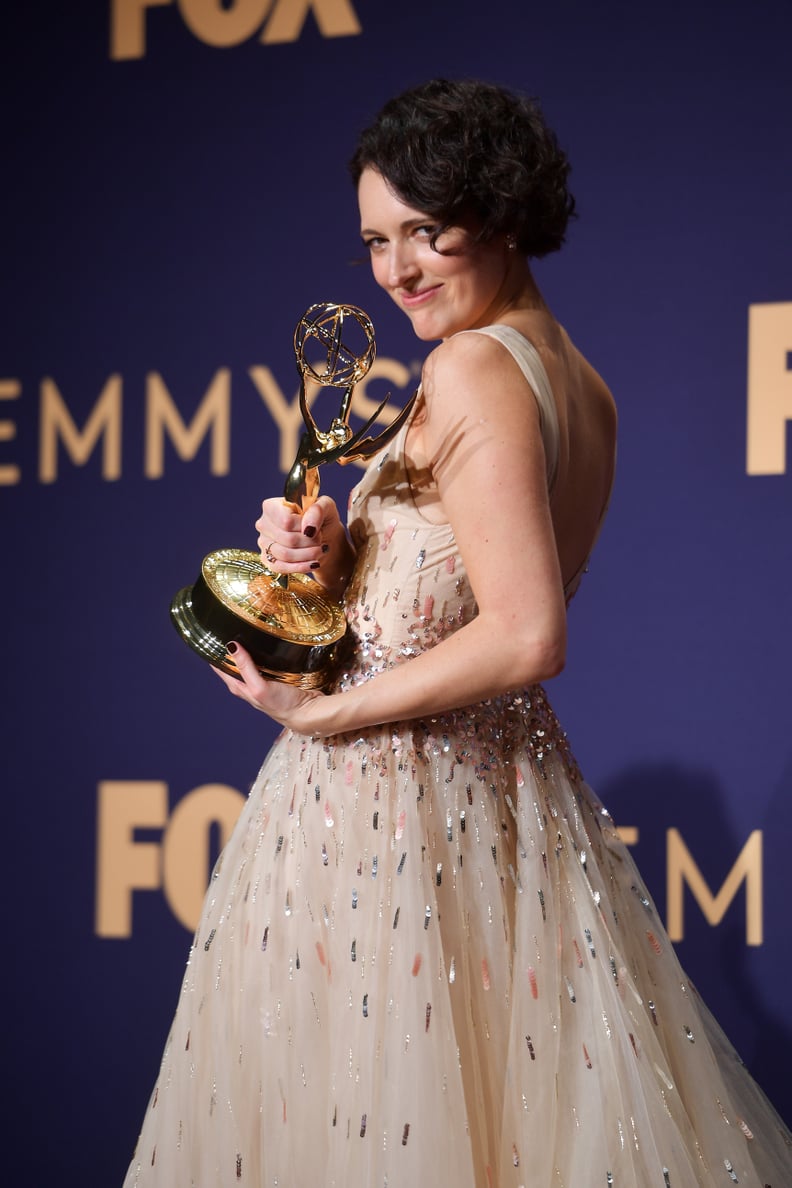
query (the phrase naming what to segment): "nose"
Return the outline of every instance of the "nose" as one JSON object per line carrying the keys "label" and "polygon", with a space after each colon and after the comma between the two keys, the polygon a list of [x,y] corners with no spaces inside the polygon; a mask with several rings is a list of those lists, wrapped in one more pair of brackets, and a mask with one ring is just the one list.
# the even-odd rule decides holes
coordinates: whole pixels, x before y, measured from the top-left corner
{"label": "nose", "polygon": [[402,242],[395,242],[390,245],[388,257],[388,268],[387,275],[389,285],[393,288],[402,287],[415,277],[419,271],[415,260],[415,256],[409,244]]}

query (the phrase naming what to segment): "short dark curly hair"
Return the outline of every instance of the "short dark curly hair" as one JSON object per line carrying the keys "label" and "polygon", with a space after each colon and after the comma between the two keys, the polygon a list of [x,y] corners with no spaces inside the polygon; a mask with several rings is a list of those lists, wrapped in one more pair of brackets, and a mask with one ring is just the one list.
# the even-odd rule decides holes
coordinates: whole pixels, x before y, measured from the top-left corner
{"label": "short dark curly hair", "polygon": [[410,89],[387,102],[371,125],[362,132],[349,168],[356,185],[365,167],[375,168],[403,201],[439,221],[441,230],[462,218],[473,218],[479,226],[478,238],[485,241],[500,233],[512,234],[523,254],[538,258],[561,248],[569,221],[575,215],[575,201],[567,186],[570,164],[534,100],[499,86],[480,81],[435,79]]}

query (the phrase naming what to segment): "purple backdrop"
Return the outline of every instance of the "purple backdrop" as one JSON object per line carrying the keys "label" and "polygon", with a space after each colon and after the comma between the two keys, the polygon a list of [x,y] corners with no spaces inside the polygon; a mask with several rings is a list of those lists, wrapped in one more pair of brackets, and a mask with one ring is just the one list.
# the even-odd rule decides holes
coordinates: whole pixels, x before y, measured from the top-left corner
{"label": "purple backdrop", "polygon": [[[792,1122],[789,923],[792,766],[790,627],[792,464],[785,450],[792,411],[791,74],[792,10],[786,2],[541,5],[303,0],[54,3],[15,3],[5,15],[2,39],[4,331],[0,351],[0,515],[4,559],[0,609],[6,629],[3,768],[7,814],[5,948],[12,1118],[7,1174],[17,1183],[118,1184],[129,1160],[173,1009],[191,934],[184,923],[223,832],[212,820],[247,790],[274,733],[268,722],[236,703],[178,639],[167,618],[171,594],[195,577],[203,554],[226,544],[252,548],[259,499],[283,489],[279,464],[297,384],[290,341],[296,319],[315,300],[359,303],[373,317],[386,376],[370,387],[404,399],[424,350],[360,265],[355,203],[344,165],[356,132],[390,93],[435,74],[475,74],[538,94],[572,159],[580,214],[563,253],[536,270],[554,310],[611,384],[621,408],[620,465],[611,516],[572,614],[569,668],[550,688],[584,770],[621,825],[635,830],[635,855],[661,907],[681,886],[680,855],[690,854],[680,954],[693,979],[787,1119]],[[746,470],[749,366],[757,464]],[[744,878],[734,896],[716,897],[742,852]],[[336,469],[321,484],[343,500],[353,475]],[[194,418],[200,406],[208,417],[204,439]]]}

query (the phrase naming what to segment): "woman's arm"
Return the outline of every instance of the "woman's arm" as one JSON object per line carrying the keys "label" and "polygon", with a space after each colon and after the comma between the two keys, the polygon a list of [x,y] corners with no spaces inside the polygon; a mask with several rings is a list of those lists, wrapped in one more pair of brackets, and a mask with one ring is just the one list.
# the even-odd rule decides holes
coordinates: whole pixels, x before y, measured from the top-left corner
{"label": "woman's arm", "polygon": [[234,691],[285,724],[304,732],[328,735],[438,713],[470,704],[556,675],[564,665],[566,624],[563,589],[547,494],[545,460],[536,401],[519,368],[500,344],[480,335],[460,335],[440,345],[429,358],[422,378],[427,412],[421,430],[445,513],[454,531],[479,608],[479,616],[433,648],[339,695],[306,694],[262,680],[243,654],[236,659],[246,680]]}

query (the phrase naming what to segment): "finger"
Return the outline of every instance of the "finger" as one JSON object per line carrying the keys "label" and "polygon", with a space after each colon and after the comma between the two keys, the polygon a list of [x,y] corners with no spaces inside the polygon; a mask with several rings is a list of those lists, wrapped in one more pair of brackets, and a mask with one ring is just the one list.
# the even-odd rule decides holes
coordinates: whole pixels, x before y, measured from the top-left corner
{"label": "finger", "polygon": [[314,560],[319,554],[315,551],[319,545],[318,531],[315,526],[309,524],[307,533],[303,531],[300,516],[290,515],[288,521],[290,527],[286,529],[275,524],[263,516],[257,521],[255,526],[258,532],[257,541],[262,557],[271,565],[276,561],[285,561],[291,564],[298,564],[306,560]]}
{"label": "finger", "polygon": [[311,540],[318,538],[324,521],[324,510],[320,502],[318,501],[308,508],[302,517],[301,530],[303,536]]}
{"label": "finger", "polygon": [[280,569],[280,565],[274,551],[276,544],[274,539],[268,540],[266,535],[263,534],[258,537],[258,543],[261,559],[264,565],[277,573]]}
{"label": "finger", "polygon": [[261,551],[262,560],[264,564],[271,572],[288,574],[293,573],[313,573],[321,567],[321,560],[325,551],[322,545],[313,545],[309,548],[297,550],[287,550],[270,540]]}
{"label": "finger", "polygon": [[266,701],[269,683],[262,678],[255,664],[247,651],[233,640],[226,645],[229,656],[236,665],[240,677],[235,677],[221,669],[214,669],[232,695],[246,702],[256,710],[266,712]]}
{"label": "finger", "polygon": [[[282,561],[286,559],[287,553],[282,538],[282,534],[278,534],[271,526],[263,526],[260,521],[257,525],[260,529],[257,541],[260,555],[263,563],[271,569],[280,571]],[[286,538],[290,540],[302,540],[302,535]]]}
{"label": "finger", "polygon": [[321,496],[307,509],[302,518],[302,530],[304,534],[307,527],[316,527],[317,535],[321,534],[323,530],[339,519],[338,510],[334,500],[329,496]]}
{"label": "finger", "polygon": [[[226,646],[228,653],[233,660],[241,679],[241,686],[252,699],[258,703],[262,698],[266,699],[270,683],[261,674],[257,666],[250,655],[244,647],[236,641],[230,641]],[[237,688],[240,689],[240,681],[236,681]]]}
{"label": "finger", "polygon": [[277,540],[289,538],[298,538],[302,535],[301,515],[290,509],[283,500],[270,499],[263,501],[261,513],[254,526],[260,537],[273,538]]}
{"label": "finger", "polygon": [[262,503],[260,521],[278,533],[299,533],[301,529],[301,514],[284,501],[273,497],[266,500]]}
{"label": "finger", "polygon": [[228,654],[232,659],[242,679],[252,678],[253,674],[260,678],[257,667],[246,649],[237,641],[231,640],[226,645],[226,649]]}

